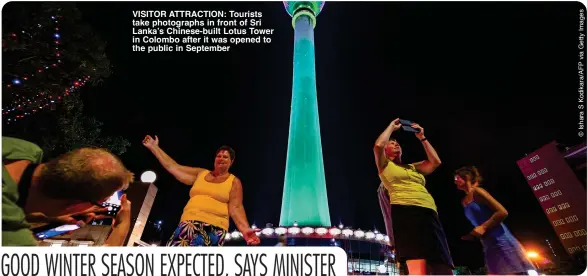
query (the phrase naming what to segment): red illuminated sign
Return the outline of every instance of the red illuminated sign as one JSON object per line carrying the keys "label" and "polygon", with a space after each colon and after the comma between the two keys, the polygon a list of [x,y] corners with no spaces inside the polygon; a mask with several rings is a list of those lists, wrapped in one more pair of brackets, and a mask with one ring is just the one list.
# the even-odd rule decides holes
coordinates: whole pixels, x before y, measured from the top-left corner
{"label": "red illuminated sign", "polygon": [[555,142],[553,142],[544,146],[533,153],[522,159],[517,162],[519,167],[540,204],[563,245],[569,254],[582,250],[587,250],[586,213],[586,191],[566,162],[563,155],[557,150]]}

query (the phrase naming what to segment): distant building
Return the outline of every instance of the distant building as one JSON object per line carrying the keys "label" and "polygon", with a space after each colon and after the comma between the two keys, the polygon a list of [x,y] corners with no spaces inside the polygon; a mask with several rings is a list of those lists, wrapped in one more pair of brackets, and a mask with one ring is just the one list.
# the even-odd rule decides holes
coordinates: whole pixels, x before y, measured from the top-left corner
{"label": "distant building", "polygon": [[586,227],[587,223],[585,205],[586,207],[585,191],[587,152],[587,147],[585,143],[575,146],[561,149],[559,144],[554,142],[545,145],[517,162],[520,169],[537,199],[568,255],[587,250]]}
{"label": "distant building", "polygon": [[[360,229],[353,229],[340,225],[337,227],[300,227],[296,226],[288,227],[274,227],[268,223],[267,227],[263,228],[258,234],[261,240],[261,246],[274,246],[285,238],[285,245],[290,246],[334,246],[339,247],[347,253],[348,258],[347,263],[348,271],[348,275],[400,275],[400,268],[395,256],[395,251],[390,245],[390,237],[376,230],[370,230],[364,231]],[[225,246],[243,246],[246,244],[240,232],[234,230],[225,236],[226,241]]]}

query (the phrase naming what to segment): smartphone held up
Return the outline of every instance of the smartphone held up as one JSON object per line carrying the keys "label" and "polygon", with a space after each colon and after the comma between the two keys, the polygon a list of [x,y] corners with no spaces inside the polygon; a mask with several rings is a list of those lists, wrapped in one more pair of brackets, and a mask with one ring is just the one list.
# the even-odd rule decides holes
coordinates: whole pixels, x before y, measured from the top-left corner
{"label": "smartphone held up", "polygon": [[400,119],[399,121],[402,126],[402,128],[403,130],[409,132],[418,133],[421,131],[418,129],[416,129],[411,126],[411,125],[415,123],[409,120]]}
{"label": "smartphone held up", "polygon": [[[121,208],[121,198],[123,194],[122,190],[114,193],[107,200],[99,205],[106,209],[105,212],[95,213],[101,217],[107,216],[105,218],[91,220],[88,225],[113,225],[113,220],[117,215]],[[33,228],[34,235],[40,239],[46,239],[66,234],[81,228],[80,224],[65,224],[51,223],[34,229]],[[83,214],[71,217],[76,220],[82,221],[86,218]]]}
{"label": "smartphone held up", "polygon": [[94,225],[112,225],[113,221],[113,218],[115,218],[121,208],[121,198],[124,192],[122,190],[115,192],[110,198],[101,204],[103,207],[107,208],[105,215],[109,217],[107,218],[93,221],[89,224]]}

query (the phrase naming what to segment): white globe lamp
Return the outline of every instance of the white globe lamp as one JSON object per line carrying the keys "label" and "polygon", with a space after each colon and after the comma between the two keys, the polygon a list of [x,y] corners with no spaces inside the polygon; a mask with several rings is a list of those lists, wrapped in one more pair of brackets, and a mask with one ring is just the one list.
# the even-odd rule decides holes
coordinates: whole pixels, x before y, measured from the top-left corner
{"label": "white globe lamp", "polygon": [[142,173],[141,177],[141,181],[145,183],[154,183],[155,179],[156,181],[156,176],[155,172],[151,171],[146,171]]}

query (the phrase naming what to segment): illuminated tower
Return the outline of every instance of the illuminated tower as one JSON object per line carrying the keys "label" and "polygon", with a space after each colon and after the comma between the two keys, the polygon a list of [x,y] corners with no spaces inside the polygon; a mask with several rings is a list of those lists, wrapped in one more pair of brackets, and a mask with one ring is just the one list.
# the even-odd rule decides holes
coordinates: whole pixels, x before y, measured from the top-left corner
{"label": "illuminated tower", "polygon": [[316,24],[316,18],[324,6],[324,1],[290,1],[283,4],[291,17],[294,31],[293,79],[292,98],[288,146],[285,178],[280,222],[280,226],[293,226],[296,221],[299,226],[330,226],[330,218],[325,179],[322,151],[317,98],[315,66],[314,35],[314,28]]}

